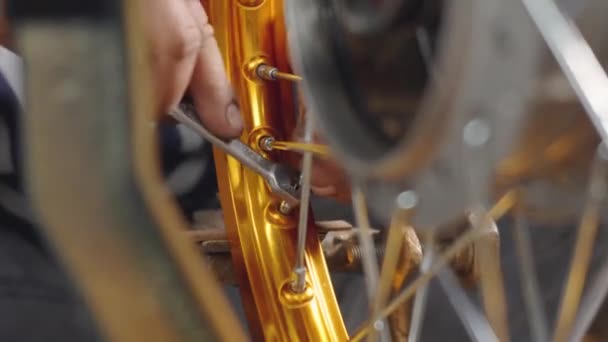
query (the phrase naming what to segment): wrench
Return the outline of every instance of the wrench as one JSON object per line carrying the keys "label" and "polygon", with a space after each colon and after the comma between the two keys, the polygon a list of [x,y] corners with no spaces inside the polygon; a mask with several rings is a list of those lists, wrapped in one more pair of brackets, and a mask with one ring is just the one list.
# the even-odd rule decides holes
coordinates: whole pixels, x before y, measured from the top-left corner
{"label": "wrench", "polygon": [[300,199],[300,174],[287,166],[273,162],[265,158],[238,139],[223,140],[210,132],[197,121],[198,116],[193,106],[185,104],[180,104],[180,106],[170,111],[169,115],[175,119],[193,130],[202,137],[226,153],[238,160],[241,164],[255,172],[265,179],[273,193],[274,193],[292,207],[298,206]]}

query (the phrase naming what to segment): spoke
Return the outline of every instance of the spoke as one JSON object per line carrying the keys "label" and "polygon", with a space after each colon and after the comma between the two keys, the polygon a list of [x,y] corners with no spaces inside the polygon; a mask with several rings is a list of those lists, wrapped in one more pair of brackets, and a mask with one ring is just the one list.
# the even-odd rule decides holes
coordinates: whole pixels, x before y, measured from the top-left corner
{"label": "spoke", "polygon": [[359,241],[362,251],[362,264],[369,301],[371,301],[377,289],[377,280],[379,275],[378,266],[374,249],[374,244],[364,195],[359,185],[355,184],[353,187],[352,194],[353,207],[359,234],[358,235]]}
{"label": "spoke", "polygon": [[501,197],[491,209],[488,214],[495,221],[499,220],[512,209],[518,200],[516,191],[511,190]]}
{"label": "spoke", "polygon": [[[463,138],[464,156],[466,160],[465,168],[468,178],[468,200],[471,210],[469,220],[474,230],[479,230],[485,236],[474,244],[475,258],[475,266],[478,272],[484,308],[490,322],[501,341],[509,341],[509,327],[503,277],[500,260],[499,239],[498,230],[491,215],[502,214],[499,209],[494,208],[495,213],[490,213],[485,209],[490,197],[488,191],[487,185],[491,183],[490,178],[491,173],[487,171],[486,165],[489,159],[489,144],[493,130],[484,117],[477,117],[466,123],[463,132]],[[502,202],[500,206],[510,207]]]}
{"label": "spoke", "polygon": [[608,140],[608,78],[601,64],[579,30],[572,21],[563,14],[553,0],[523,0],[524,5],[562,69],[603,140]]}
{"label": "spoke", "polygon": [[432,264],[428,271],[420,276],[407,287],[397,296],[382,310],[370,320],[365,322],[350,341],[360,341],[373,330],[373,324],[378,321],[384,319],[407,301],[423,286],[427,285],[433,277],[464,249],[468,247],[479,238],[483,235],[479,230],[471,229],[464,233],[454,241],[452,245],[447,248],[445,252],[438,257]]}
{"label": "spoke", "polygon": [[[392,278],[392,290],[391,296],[398,294],[402,289],[404,284],[411,274],[413,270],[419,270],[422,260],[422,247],[417,234],[413,227],[409,226],[404,229],[402,238],[403,240],[402,254],[396,272]],[[391,335],[394,341],[402,341],[407,340],[409,335],[412,315],[413,301],[409,300],[397,310],[390,315],[389,319],[391,331]]]}
{"label": "spoke", "polygon": [[602,144],[598,149],[597,157],[594,163],[588,189],[587,200],[579,226],[577,239],[568,276],[563,294],[554,337],[554,341],[566,341],[569,335],[578,310],[581,296],[588,271],[599,225],[599,221],[602,202],[606,195],[606,174],[607,168],[605,145]]}
{"label": "spoke", "polygon": [[310,152],[320,157],[325,158],[329,158],[330,154],[329,147],[326,145],[310,143],[301,142],[285,141],[276,141],[272,139],[267,142],[265,149],[270,150],[277,150],[298,152],[303,153]]}
{"label": "spoke", "polygon": [[[361,262],[366,286],[370,312],[372,317],[376,315],[376,311],[374,305],[374,296],[378,288],[377,283],[379,276],[378,265],[374,245],[365,198],[360,184],[354,184],[352,188],[352,197],[354,214],[358,228],[358,238],[361,248],[362,258]],[[377,320],[373,326],[375,331],[370,331],[369,338],[373,342],[376,338],[376,331],[383,331],[386,336],[385,321]]]}
{"label": "spoke", "polygon": [[392,282],[398,266],[401,257],[406,235],[409,228],[409,219],[412,209],[417,205],[417,197],[415,193],[411,191],[406,191],[399,195],[396,200],[396,209],[391,222],[386,240],[385,250],[381,273],[380,274],[380,280],[375,297],[374,306],[375,312],[379,311],[387,302],[391,293],[392,287]]}
{"label": "spoke", "polygon": [[[403,282],[408,274],[398,274],[397,271],[400,262],[405,263],[411,262],[402,256],[404,249],[410,247],[405,244],[407,237],[409,226],[409,219],[412,209],[417,205],[417,197],[415,193],[411,191],[405,191],[398,196],[396,200],[396,209],[391,222],[386,240],[384,256],[380,275],[380,279],[373,303],[372,317],[376,315],[386,304],[389,299],[392,292],[395,280],[403,278]],[[405,264],[406,272],[409,272],[410,266]]]}
{"label": "spoke", "polygon": [[466,329],[467,332],[473,341],[486,342],[499,341],[489,323],[481,312],[475,306],[462,288],[453,272],[449,267],[441,271],[438,275],[439,281],[449,300]]}
{"label": "spoke", "polygon": [[[419,340],[422,328],[423,318],[424,318],[427,301],[428,285],[423,285],[416,292],[414,300],[414,304],[410,326],[409,342],[416,342]],[[434,251],[431,249],[424,251],[424,256],[422,261],[420,270],[422,274],[428,273],[434,258]],[[428,239],[429,240],[425,245],[429,245],[433,240],[432,234]]]}
{"label": "spoke", "polygon": [[262,63],[255,67],[255,75],[261,79],[271,81],[284,80],[292,82],[298,82],[302,81],[302,77],[298,75],[293,74],[279,71],[276,67]]}
{"label": "spoke", "polygon": [[432,50],[431,43],[428,31],[425,27],[420,26],[416,28],[416,35],[417,43],[420,49],[420,53],[423,60],[426,71],[430,73],[431,80],[438,83],[439,78],[438,74],[437,69],[433,63],[432,54],[433,54]]}
{"label": "spoke", "polygon": [[[498,247],[498,236],[489,236],[492,234],[484,234],[488,237],[476,242],[475,250],[480,254],[476,257],[479,261],[483,301],[493,326],[497,330],[502,341],[509,340],[505,294]],[[490,129],[483,118],[477,118],[466,124],[464,132],[465,154],[468,159],[469,181],[469,203],[479,207],[485,205],[487,200],[487,194],[484,184],[486,184],[486,175],[478,170],[483,170],[482,164],[487,161],[487,143],[491,133]],[[488,215],[482,211],[483,215],[479,216],[480,220],[473,218],[472,223],[474,228],[486,232],[489,226],[485,223],[491,219],[487,216],[499,217],[505,214],[514,205],[515,197],[512,193],[506,193]],[[416,36],[426,68],[433,80],[440,86],[440,79],[437,71],[432,62],[432,54],[429,36],[425,28],[419,27],[416,31]],[[423,304],[418,304],[419,311],[417,320],[421,318]],[[414,334],[419,333],[418,328],[414,328]],[[415,322],[418,327],[422,322]],[[423,292],[421,300],[426,296]]]}
{"label": "spoke", "polygon": [[568,340],[573,342],[578,341],[582,341],[584,337],[600,309],[605,302],[608,295],[608,262],[605,262],[592,283],[587,294],[584,296],[580,306],[579,313],[573,327],[572,332]]}
{"label": "spoke", "polygon": [[374,313],[378,312],[386,303],[389,299],[391,293],[392,281],[398,265],[403,245],[406,226],[407,226],[407,214],[397,211],[393,218],[386,240],[385,250],[379,282],[374,301]]}
{"label": "spoke", "polygon": [[477,240],[475,244],[475,263],[478,268],[480,277],[479,280],[484,307],[492,326],[495,330],[501,341],[509,341],[509,331],[507,313],[507,309],[502,270],[500,261],[499,240],[498,230],[493,220],[489,215],[482,211],[475,211],[470,217],[474,229],[478,230],[483,234],[483,238]]}
{"label": "spoke", "polygon": [[[306,278],[305,255],[306,238],[308,225],[308,218],[310,198],[312,166],[313,155],[309,151],[303,154],[303,162],[301,180],[301,197],[299,214],[297,244],[295,265],[293,270],[294,276],[294,281],[291,288],[296,292],[300,293],[304,291],[306,287]],[[305,126],[304,139],[309,143],[312,139],[314,125],[312,117],[307,117],[305,121]]]}
{"label": "spoke", "polygon": [[515,225],[513,231],[516,251],[520,267],[523,286],[523,295],[525,302],[527,313],[531,321],[532,336],[534,341],[543,342],[549,341],[549,336],[547,320],[542,302],[536,274],[536,270],[528,226],[522,209],[517,207],[515,218]]}
{"label": "spoke", "polygon": [[[608,140],[608,82],[608,78],[602,66],[589,45],[573,22],[563,14],[552,0],[524,0],[523,2],[532,18],[572,86],[599,134],[604,142]],[[600,207],[598,196],[604,197],[605,187],[605,179],[603,174],[596,174],[597,168],[597,162],[592,177],[586,206],[581,221],[570,271],[560,308],[554,340],[559,341],[566,341],[576,315],[591,256],[594,239],[597,233]]]}

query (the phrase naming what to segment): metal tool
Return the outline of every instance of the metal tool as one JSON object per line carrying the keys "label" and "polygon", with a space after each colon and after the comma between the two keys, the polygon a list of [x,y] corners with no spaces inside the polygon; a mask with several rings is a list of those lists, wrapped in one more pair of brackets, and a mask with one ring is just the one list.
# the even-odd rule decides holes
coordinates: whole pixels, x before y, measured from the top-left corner
{"label": "metal tool", "polygon": [[236,159],[244,165],[264,178],[267,182],[272,192],[293,207],[297,206],[300,201],[300,174],[286,166],[271,161],[265,158],[238,139],[223,140],[210,132],[197,121],[198,116],[193,106],[186,104],[181,104],[180,106],[170,111],[169,115],[181,123],[192,129],[206,140]]}

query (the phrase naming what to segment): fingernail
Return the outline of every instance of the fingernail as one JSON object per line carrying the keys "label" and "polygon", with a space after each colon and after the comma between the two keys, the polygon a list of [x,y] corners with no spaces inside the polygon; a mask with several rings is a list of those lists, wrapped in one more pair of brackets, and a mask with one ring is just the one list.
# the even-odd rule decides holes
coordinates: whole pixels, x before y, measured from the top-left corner
{"label": "fingernail", "polygon": [[243,128],[243,121],[241,113],[238,107],[234,104],[230,104],[227,109],[226,114],[226,119],[231,128],[232,129],[240,132]]}

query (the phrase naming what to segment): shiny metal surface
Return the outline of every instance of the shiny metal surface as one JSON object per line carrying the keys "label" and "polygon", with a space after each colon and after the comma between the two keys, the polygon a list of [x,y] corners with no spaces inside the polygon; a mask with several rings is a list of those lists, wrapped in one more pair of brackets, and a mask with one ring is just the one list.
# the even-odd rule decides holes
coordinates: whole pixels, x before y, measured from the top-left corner
{"label": "shiny metal surface", "polygon": [[[307,273],[306,290],[298,294],[291,289],[297,242],[297,214],[286,215],[279,213],[280,199],[269,190],[262,178],[219,149],[214,150],[220,195],[235,272],[253,340],[284,341],[344,341],[348,339],[336,300],[313,218],[309,217],[304,250]],[[274,161],[289,162],[288,156],[262,150],[259,145],[261,137],[272,136],[282,140],[287,139],[295,124],[296,116],[291,82],[267,82],[251,75],[261,59],[283,71],[290,70],[285,47],[286,32],[283,19],[283,3],[278,0],[253,1],[237,0],[213,0],[208,2],[208,12],[226,64],[226,69],[239,99],[246,126],[241,140],[257,152]]]}
{"label": "shiny metal surface", "polygon": [[[226,142],[216,138],[181,111],[171,113],[217,145],[215,152],[220,198],[226,221],[226,233],[215,231],[194,234],[196,238],[222,238],[204,242],[203,251],[211,254],[223,254],[222,271],[231,260],[229,281],[239,284],[253,340],[343,341],[348,339],[332,287],[318,231],[307,200],[313,151],[321,150],[309,143],[290,143],[299,109],[294,98],[294,85],[284,81],[298,81],[287,59],[287,34],[291,39],[291,54],[305,77],[302,86],[316,119],[327,134],[332,152],[357,182],[353,196],[360,246],[339,250],[347,256],[346,266],[366,270],[371,317],[352,340],[388,336],[385,322],[390,321],[392,337],[404,338],[409,333],[412,298],[437,274],[473,339],[509,341],[497,228],[491,219],[516,206],[521,220],[547,208],[561,215],[558,222],[583,205],[576,201],[598,138],[592,124],[606,134],[603,120],[606,86],[600,64],[608,62],[607,25],[598,25],[608,2],[591,0],[567,7],[568,1],[561,2],[564,13],[525,2],[534,20],[520,2],[465,0],[456,4],[430,1],[440,7],[438,32],[409,26],[405,38],[385,37],[425,56],[407,56],[415,59],[413,69],[425,69],[419,79],[409,80],[413,88],[401,94],[398,72],[392,79],[378,60],[402,55],[376,49],[362,24],[342,36],[345,50],[361,54],[336,61],[333,29],[349,27],[327,6],[338,2],[288,0],[288,31],[283,20],[283,0],[205,0],[225,60],[227,70],[241,103],[246,128],[241,138]],[[71,60],[52,59],[47,63],[36,56],[51,45],[39,44],[51,34],[63,33],[68,52],[105,70],[119,64],[114,30],[57,30],[43,25],[23,36],[30,56],[44,76],[32,82],[35,95],[43,99],[28,117],[32,164],[45,171],[30,178],[49,231],[82,284],[109,336],[118,340],[196,340],[217,338],[234,342],[246,339],[207,270],[199,271],[196,257],[176,232],[185,226],[160,184],[143,69],[146,49],[138,44],[137,17],[131,17],[133,117],[124,115],[125,102],[118,94],[122,89],[98,87],[99,69],[79,63],[76,69],[85,76],[57,83],[57,92],[44,93]],[[586,298],[583,317],[576,317],[604,199],[606,180],[593,173],[555,340],[581,335],[597,307]],[[395,203],[405,193],[416,196],[406,220],[420,233],[446,245],[428,245],[446,253],[432,251],[422,275],[402,290],[406,278],[419,266],[421,250],[415,230],[389,230],[386,253],[380,253],[372,236],[366,204],[385,221],[395,210]],[[74,99],[76,80],[91,86],[84,92],[90,99],[96,94],[95,109],[64,127],[52,127],[55,118],[44,117],[43,112],[86,108],[84,97]],[[305,186],[301,203],[298,198],[297,174],[277,171],[284,164],[297,165],[298,157],[280,150],[305,152]],[[459,286],[479,280],[487,317],[484,318]],[[369,93],[361,97],[365,110],[354,100],[353,88],[343,87],[345,68],[339,61],[351,62],[354,90]],[[371,37],[402,13],[381,12],[367,28]],[[471,229],[435,229],[470,213]],[[126,288],[116,294],[103,287],[112,286],[104,276],[125,277]],[[564,16],[547,24],[547,15],[572,15],[581,33],[567,27]],[[524,272],[531,273],[524,230],[516,229],[523,246]],[[545,340],[542,318],[532,310],[536,336]],[[75,228],[93,216],[93,234],[85,236]],[[59,203],[51,203],[60,187],[72,184],[78,195],[61,193]],[[87,269],[89,265],[76,257],[89,251],[100,269]],[[95,37],[96,48],[107,43],[110,48],[98,56],[86,38]],[[133,307],[115,316],[120,303],[132,296]],[[550,50],[544,50],[542,34],[549,42],[558,63],[550,61]],[[70,129],[85,143],[70,147]],[[591,298],[605,298],[605,288],[592,288]],[[377,254],[385,254],[382,273],[378,275]],[[564,196],[548,196],[547,189],[563,190]],[[486,210],[500,195],[507,193],[490,212]],[[528,295],[539,310],[538,298],[530,291]],[[562,31],[568,44],[563,44],[555,34]],[[423,302],[415,310],[417,316],[424,312]],[[344,265],[344,257],[330,262]],[[529,273],[526,286],[534,288]],[[510,189],[522,188],[522,197]],[[366,61],[379,62],[363,69]],[[592,121],[581,115],[586,108]],[[404,102],[387,101],[403,96]],[[117,132],[98,127],[118,127]],[[67,151],[69,162],[59,156]],[[69,218],[70,209],[80,211]],[[568,87],[568,79],[574,83],[574,90]]]}
{"label": "shiny metal surface", "polygon": [[300,174],[281,164],[270,161],[259,154],[237,139],[233,139],[226,141],[215,136],[193,118],[198,117],[191,106],[181,106],[170,111],[169,115],[193,130],[206,140],[232,157],[236,159],[245,166],[257,173],[266,180],[271,190],[275,194],[292,207],[297,206],[300,200]]}
{"label": "shiny metal surface", "polygon": [[[296,292],[303,292],[306,287],[306,270],[305,259],[306,237],[308,226],[309,210],[299,210],[297,233],[296,258],[293,270],[295,279],[292,284],[292,289]],[[301,181],[302,185],[301,200],[301,206],[307,209],[310,205],[313,158],[312,152],[307,152],[303,154],[302,163],[302,172]],[[313,137],[314,124],[311,118],[306,119],[304,131],[304,141],[310,143]]]}
{"label": "shiny metal surface", "polygon": [[284,72],[279,71],[278,68],[261,63],[255,69],[255,74],[262,79],[272,81],[281,80],[285,80],[294,82],[298,82],[302,80],[300,76]]}
{"label": "shiny metal surface", "polygon": [[312,152],[316,156],[324,159],[328,159],[331,157],[329,149],[326,145],[310,143],[306,143],[290,141],[280,141],[273,140],[269,141],[268,150],[276,150],[296,152],[302,153],[307,152]]}

